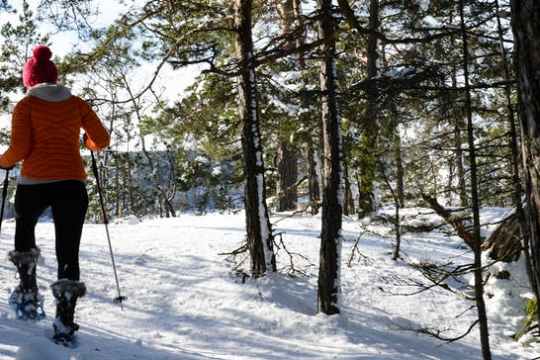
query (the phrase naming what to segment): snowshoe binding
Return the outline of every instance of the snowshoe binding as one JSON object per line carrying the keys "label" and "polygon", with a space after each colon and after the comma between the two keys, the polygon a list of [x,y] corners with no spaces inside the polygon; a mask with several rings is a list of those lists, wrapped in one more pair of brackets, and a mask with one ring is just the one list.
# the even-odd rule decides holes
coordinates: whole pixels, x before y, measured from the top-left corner
{"label": "snowshoe binding", "polygon": [[25,320],[40,320],[46,317],[43,307],[43,298],[39,293],[36,278],[36,266],[40,253],[39,249],[35,248],[27,252],[11,251],[8,255],[10,261],[16,266],[19,276],[20,283],[13,291],[10,296],[8,301],[10,306],[14,311],[18,319]]}
{"label": "snowshoe binding", "polygon": [[76,344],[75,332],[80,328],[74,321],[74,316],[76,304],[79,297],[83,297],[86,292],[86,287],[84,283],[65,279],[61,279],[51,285],[52,291],[57,303],[56,313],[56,317],[53,323],[53,328],[54,332],[53,339],[56,343],[68,347],[74,347]]}
{"label": "snowshoe binding", "polygon": [[65,347],[71,348],[75,348],[77,345],[77,339],[75,333],[80,327],[74,323],[73,326],[65,326],[59,318],[56,318],[53,323],[53,327],[54,333],[52,339],[56,344],[61,345]]}

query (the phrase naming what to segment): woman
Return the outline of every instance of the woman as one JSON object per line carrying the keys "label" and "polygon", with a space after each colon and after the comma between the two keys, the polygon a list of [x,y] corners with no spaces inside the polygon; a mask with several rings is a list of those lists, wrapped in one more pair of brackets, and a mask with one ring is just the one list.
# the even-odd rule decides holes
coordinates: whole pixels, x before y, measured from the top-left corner
{"label": "woman", "polygon": [[41,306],[42,298],[39,294],[36,279],[36,267],[39,250],[35,242],[34,230],[39,217],[47,207],[51,207],[55,227],[56,253],[58,264],[58,280],[51,287],[57,302],[56,316],[53,326],[56,340],[70,341],[78,327],[74,322],[74,313],[77,299],[86,293],[85,284],[79,281],[79,247],[83,224],[88,205],[88,199],[85,184],[86,173],[79,149],[80,128],[85,129],[84,145],[94,151],[107,147],[111,138],[95,113],[86,102],[70,93],[69,89],[57,84],[57,68],[51,60],[52,53],[48,47],[40,45],[33,49],[33,55],[26,63],[23,70],[23,82],[28,94],[13,108],[10,148],[0,157],[0,167],[7,170],[22,160],[23,164],[17,183],[15,199],[16,226],[15,237],[15,250],[9,253],[9,257],[18,269],[20,283],[10,297],[10,303],[16,308],[18,317],[25,319],[38,319],[44,316]]}

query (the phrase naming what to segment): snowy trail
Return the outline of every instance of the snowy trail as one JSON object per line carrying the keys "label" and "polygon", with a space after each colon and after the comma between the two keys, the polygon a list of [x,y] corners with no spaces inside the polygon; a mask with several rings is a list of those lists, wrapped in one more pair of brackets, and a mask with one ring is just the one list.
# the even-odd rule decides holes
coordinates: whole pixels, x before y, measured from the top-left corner
{"label": "snowy trail", "polygon": [[[40,223],[36,232],[44,260],[38,269],[38,281],[46,298],[47,319],[37,324],[15,321],[7,307],[7,294],[16,281],[12,265],[6,260],[0,262],[0,353],[0,359],[153,359],[367,359],[378,360],[401,359],[481,359],[476,332],[459,342],[448,345],[411,331],[425,326],[450,327],[459,335],[473,320],[475,314],[470,312],[460,319],[452,318],[472,304],[439,289],[420,296],[396,296],[395,293],[412,292],[412,288],[403,286],[400,280],[420,278],[410,267],[390,261],[391,242],[375,236],[367,237],[360,242],[360,250],[367,257],[350,267],[343,266],[343,314],[329,318],[316,314],[316,276],[318,259],[320,218],[296,217],[279,222],[275,230],[284,233],[284,241],[290,251],[304,253],[309,260],[295,259],[295,265],[308,273],[307,277],[291,278],[284,274],[278,274],[253,282],[231,274],[231,265],[219,253],[234,250],[243,238],[244,215],[211,215],[203,216],[183,215],[176,219],[147,220],[139,224],[111,224],[111,232],[123,294],[128,297],[124,312],[110,302],[116,293],[103,225],[89,225],[85,227],[81,249],[81,274],[88,287],[88,296],[80,302],[77,317],[81,326],[79,348],[71,350],[61,348],[48,341],[44,335],[51,325],[55,307],[48,286],[55,278],[54,231],[52,223]],[[467,256],[457,240],[432,234],[424,237],[417,235],[404,237],[403,249],[409,258],[422,259]],[[492,341],[497,359],[523,359],[535,357],[503,338],[495,329]],[[357,223],[345,221],[344,263],[348,260],[354,240],[358,235]],[[4,254],[11,248],[14,226],[13,221],[6,221],[2,229],[0,252]],[[288,266],[288,257],[282,251],[278,261],[281,266]]]}

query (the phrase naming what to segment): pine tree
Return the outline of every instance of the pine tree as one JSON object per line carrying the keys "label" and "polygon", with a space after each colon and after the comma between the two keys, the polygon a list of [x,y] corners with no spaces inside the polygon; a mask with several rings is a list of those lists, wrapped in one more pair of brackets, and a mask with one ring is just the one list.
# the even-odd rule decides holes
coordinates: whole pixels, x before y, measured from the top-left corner
{"label": "pine tree", "polygon": [[[0,53],[0,106],[5,110],[9,103],[9,97],[18,91],[23,90],[21,75],[21,70],[28,59],[31,55],[32,48],[37,44],[48,44],[49,39],[48,35],[42,35],[38,30],[38,25],[34,14],[28,2],[24,0],[21,5],[21,9],[17,23],[6,22],[0,29],[0,35],[3,39],[2,49]],[[2,9],[6,10],[6,4],[4,1]]]}
{"label": "pine tree", "polygon": [[320,12],[320,37],[323,41],[320,73],[323,134],[324,144],[324,185],[322,209],[322,219],[320,261],[318,288],[318,310],[329,315],[340,313],[339,303],[340,283],[341,251],[342,241],[341,234],[343,205],[342,160],[340,118],[337,105],[336,58],[336,21],[331,0],[319,0]]}
{"label": "pine tree", "polygon": [[473,125],[471,95],[469,87],[469,59],[468,36],[466,30],[466,25],[464,0],[460,0],[459,5],[463,53],[463,66],[465,93],[465,109],[467,113],[467,128],[469,151],[469,158],[471,170],[471,197],[473,216],[473,229],[474,241],[473,245],[474,259],[474,272],[475,294],[480,330],[480,337],[482,349],[483,360],[491,360],[491,354],[489,340],[489,334],[485,302],[484,299],[484,288],[482,272],[482,256],[481,243],[482,245],[480,218],[480,202],[478,194],[478,185],[476,157],[476,146],[474,136],[474,129]]}
{"label": "pine tree", "polygon": [[534,281],[538,290],[540,286],[540,168],[540,82],[537,75],[540,71],[540,59],[537,55],[540,50],[540,27],[537,20],[540,15],[540,3],[532,0],[512,0],[512,25],[515,42],[515,49],[517,56],[517,73],[520,85],[522,114],[521,121],[523,154],[524,160],[525,189],[528,205],[528,228]]}
{"label": "pine tree", "polygon": [[266,201],[265,180],[263,156],[263,146],[260,133],[259,112],[256,77],[256,69],[252,33],[252,0],[235,0],[236,43],[239,60],[241,64],[240,73],[239,108],[242,120],[242,145],[244,157],[246,182],[245,200],[246,225],[248,246],[250,250],[252,273],[256,276],[260,276],[268,272],[276,271],[275,256],[273,250],[273,236],[268,214]]}
{"label": "pine tree", "polygon": [[[277,151],[277,168],[279,176],[278,199],[278,211],[296,210],[297,204],[297,198],[298,162],[298,152],[296,146],[290,141],[291,137],[289,131],[283,131],[283,133],[278,135],[279,139]],[[278,10],[281,20],[281,26],[283,35],[288,36],[294,26],[295,20],[297,17],[296,9],[298,5],[297,0],[283,0],[278,6]],[[291,39],[290,43],[286,45],[289,48],[296,46],[296,39]]]}

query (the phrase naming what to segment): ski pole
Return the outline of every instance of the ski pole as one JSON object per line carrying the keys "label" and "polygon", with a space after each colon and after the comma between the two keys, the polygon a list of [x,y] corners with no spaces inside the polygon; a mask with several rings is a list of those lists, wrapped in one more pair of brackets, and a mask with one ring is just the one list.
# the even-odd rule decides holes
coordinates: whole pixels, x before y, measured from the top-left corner
{"label": "ski pole", "polygon": [[3,220],[5,203],[7,196],[8,187],[9,183],[9,170],[5,170],[6,174],[5,173],[5,178],[3,184],[2,197],[2,201],[0,213],[0,230],[1,232],[1,227]]}
{"label": "ski pole", "polygon": [[108,243],[114,274],[117,290],[118,296],[112,301],[115,303],[120,304],[121,309],[123,310],[123,301],[127,299],[126,297],[121,295],[121,291],[114,257],[110,236],[108,228],[108,223],[109,223],[104,203],[97,164],[93,151],[91,151],[92,167],[93,172],[96,180],[96,184],[103,216],[103,221],[105,226]]}

